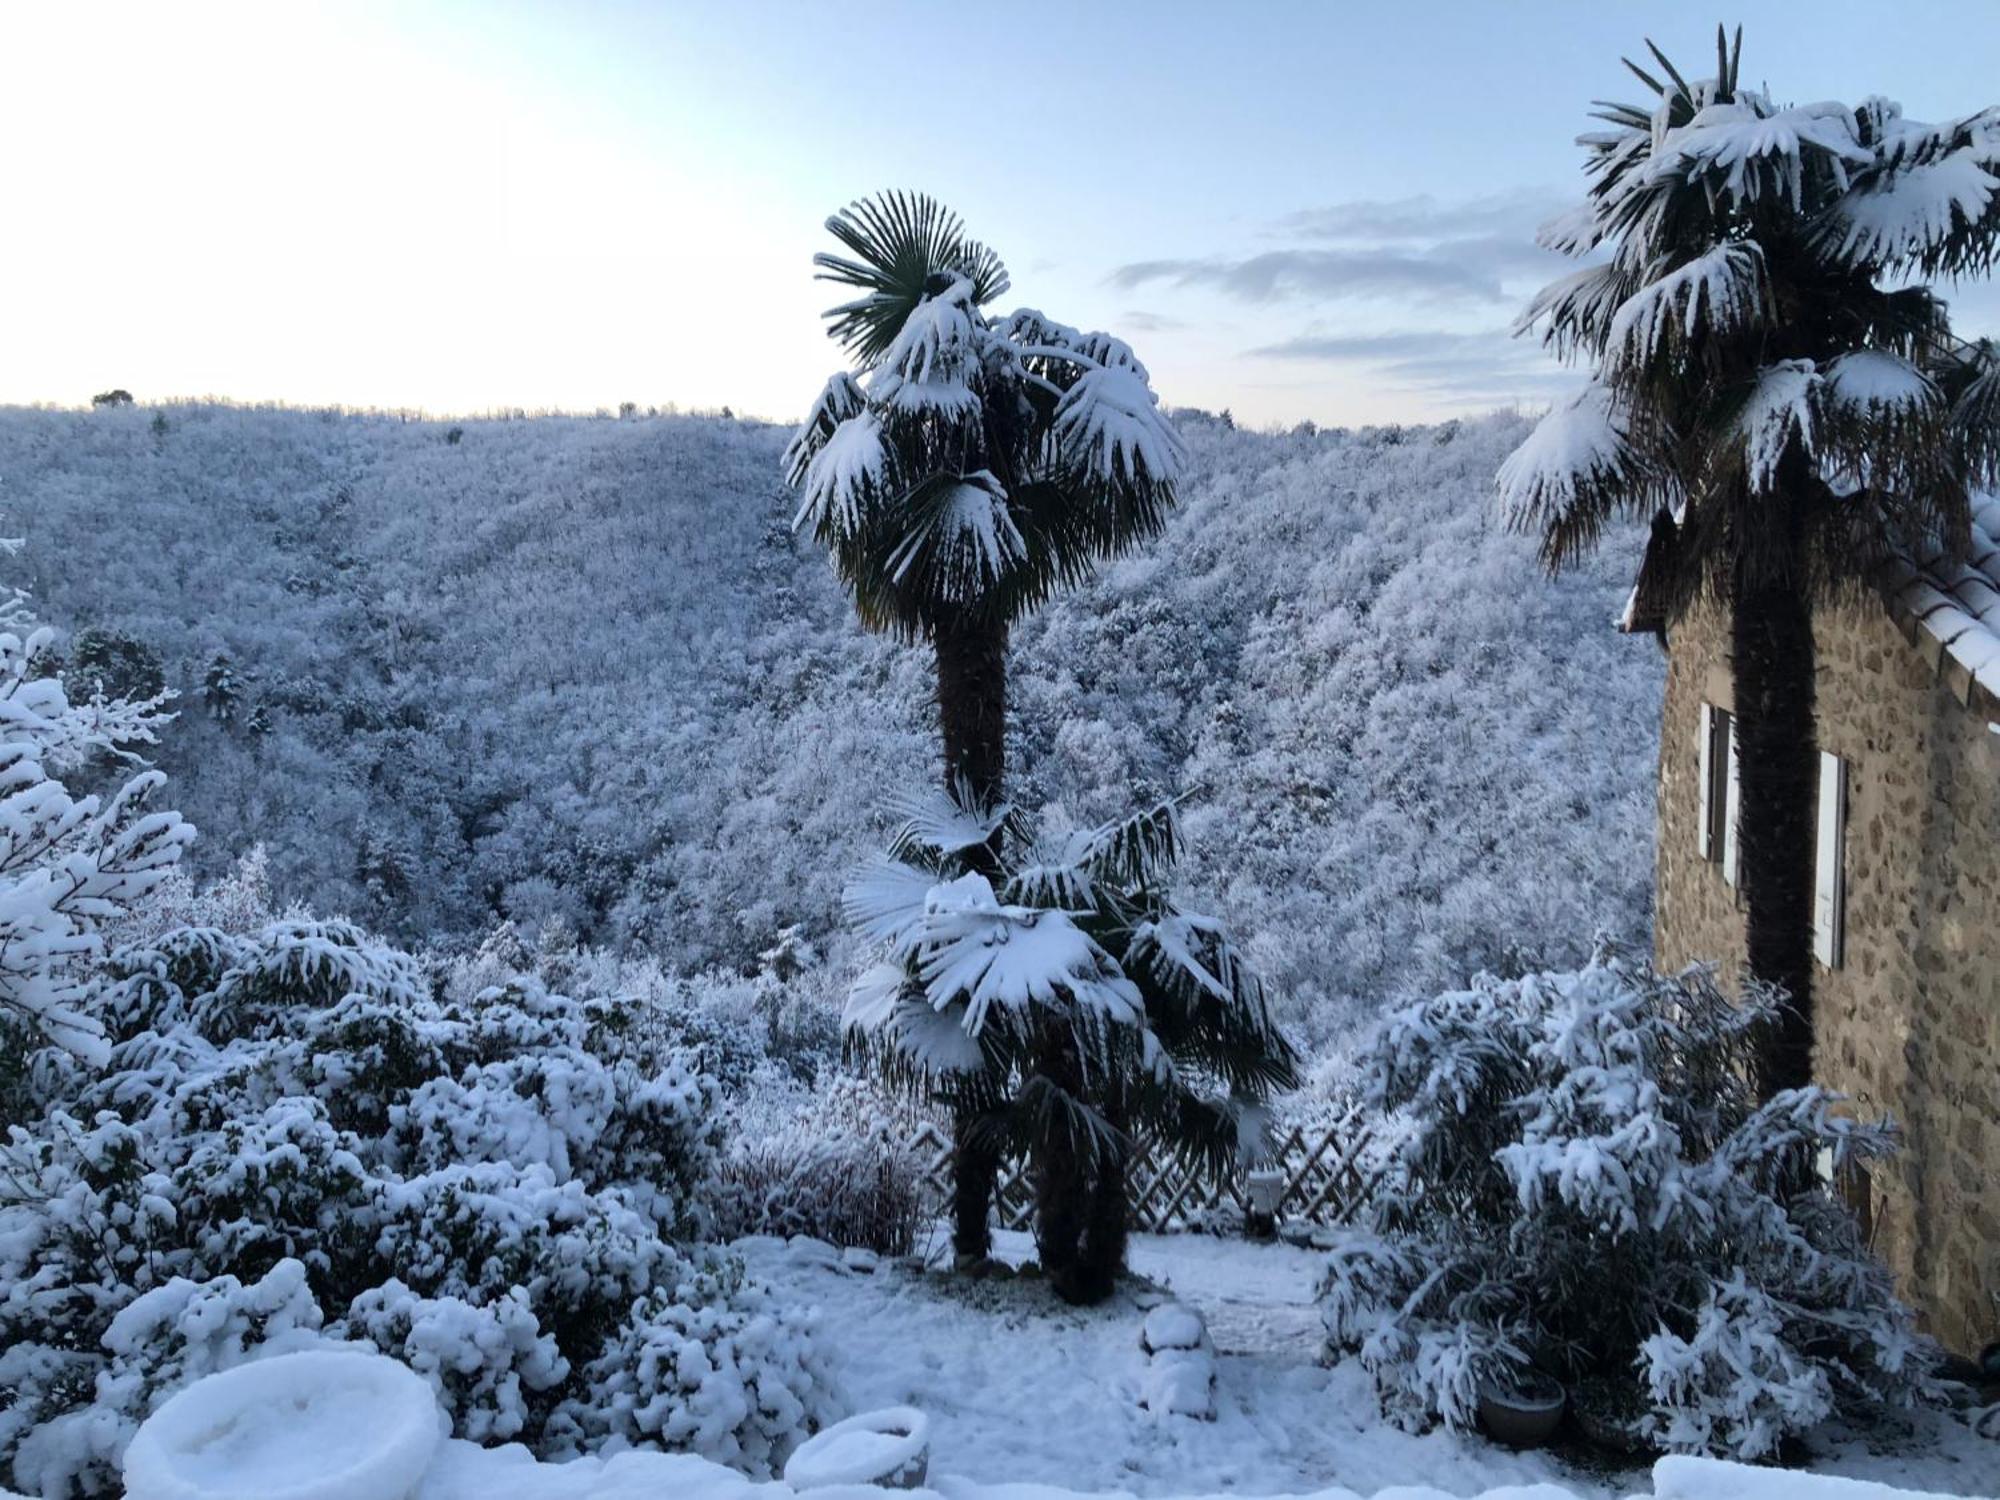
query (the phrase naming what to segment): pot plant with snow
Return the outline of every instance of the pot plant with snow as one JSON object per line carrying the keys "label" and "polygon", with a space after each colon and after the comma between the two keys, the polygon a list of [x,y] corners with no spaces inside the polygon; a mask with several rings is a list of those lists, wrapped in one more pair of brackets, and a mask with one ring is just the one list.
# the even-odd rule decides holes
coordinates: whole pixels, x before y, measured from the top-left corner
{"label": "pot plant with snow", "polygon": [[1668,978],[1605,953],[1582,971],[1493,980],[1403,1008],[1384,1019],[1365,1061],[1363,1086],[1375,1108],[1408,1120],[1393,1189],[1380,1195],[1375,1224],[1337,1237],[1320,1294],[1331,1352],[1357,1357],[1373,1376],[1386,1413],[1404,1425],[1498,1426],[1530,1415],[1520,1402],[1508,1414],[1492,1396],[1545,1377],[1599,1393],[1603,1410],[1638,1412],[1632,1433],[1661,1448],[1757,1459],[1836,1412],[1852,1419],[1929,1396],[1931,1354],[1839,1199],[1819,1184],[1791,1192],[1801,1166],[1824,1154],[1836,1169],[1891,1149],[1888,1129],[1835,1115],[1832,1097],[1817,1089],[1786,1091],[1759,1105],[1747,1080],[1773,1004],[1762,990],[1732,1002],[1703,970]]}

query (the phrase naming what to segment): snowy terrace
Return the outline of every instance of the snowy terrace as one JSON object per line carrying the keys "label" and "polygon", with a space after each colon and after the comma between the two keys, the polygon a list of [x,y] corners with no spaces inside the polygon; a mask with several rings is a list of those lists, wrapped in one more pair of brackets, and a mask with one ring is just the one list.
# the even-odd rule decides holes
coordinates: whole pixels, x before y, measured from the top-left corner
{"label": "snowy terrace", "polygon": [[[1911,1433],[1905,1452],[1871,1455],[1858,1447],[1816,1454],[1814,1474],[1670,1457],[1647,1469],[1586,1472],[1544,1453],[1512,1453],[1473,1437],[1405,1434],[1381,1422],[1363,1376],[1351,1365],[1322,1368],[1312,1292],[1320,1257],[1303,1249],[1185,1235],[1140,1237],[1133,1246],[1133,1267],[1153,1289],[1122,1295],[1104,1308],[1051,1312],[1046,1289],[1032,1276],[970,1282],[803,1238],[746,1240],[737,1247],[753,1270],[792,1300],[816,1307],[857,1412],[914,1406],[928,1429],[928,1488],[889,1490],[790,1468],[786,1482],[761,1482],[694,1455],[633,1451],[557,1464],[537,1463],[527,1450],[439,1438],[426,1386],[402,1367],[373,1355],[335,1354],[347,1373],[329,1379],[323,1350],[265,1367],[223,1372],[164,1410],[127,1456],[129,1500],[780,1500],[809,1487],[851,1499],[896,1493],[955,1500],[1059,1500],[1073,1494],[1134,1496],[1289,1495],[1321,1500],[1890,1500],[1894,1497],[1993,1494],[2000,1473],[1990,1445],[1942,1421]],[[1141,1407],[1143,1359],[1136,1336],[1147,1306],[1170,1296],[1203,1312],[1218,1358],[1215,1420],[1149,1413]],[[1031,1251],[1026,1236],[1005,1235],[1000,1250],[1017,1263]]]}

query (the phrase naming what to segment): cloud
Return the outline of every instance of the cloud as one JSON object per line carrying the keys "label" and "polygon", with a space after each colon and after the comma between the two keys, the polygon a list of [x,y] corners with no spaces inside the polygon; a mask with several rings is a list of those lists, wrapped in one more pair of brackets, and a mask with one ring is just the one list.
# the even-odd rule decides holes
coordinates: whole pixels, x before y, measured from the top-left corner
{"label": "cloud", "polygon": [[1485,267],[1426,252],[1315,248],[1268,251],[1240,259],[1164,259],[1131,263],[1114,269],[1111,283],[1127,290],[1158,281],[1180,286],[1208,286],[1244,301],[1261,303],[1298,298],[1386,297],[1415,296],[1427,302],[1451,301],[1489,303],[1508,300],[1498,277]]}
{"label": "cloud", "polygon": [[1491,306],[1515,300],[1520,281],[1548,279],[1560,260],[1534,243],[1534,228],[1561,206],[1554,195],[1538,190],[1452,203],[1425,196],[1398,200],[1358,200],[1297,211],[1274,222],[1267,235],[1293,243],[1245,254],[1155,259],[1124,264],[1111,271],[1111,284],[1129,289],[1152,284],[1208,288],[1242,301],[1261,304],[1291,300],[1413,300],[1424,305]]}
{"label": "cloud", "polygon": [[1120,315],[1120,327],[1141,333],[1154,333],[1178,330],[1189,326],[1184,320],[1153,312],[1138,310],[1128,310]]}
{"label": "cloud", "polygon": [[1331,365],[1367,371],[1373,379],[1453,404],[1483,405],[1549,397],[1574,388],[1582,377],[1576,371],[1556,365],[1533,339],[1518,339],[1499,329],[1468,332],[1414,330],[1375,334],[1302,335],[1246,352],[1247,357]]}
{"label": "cloud", "polygon": [[1567,205],[1556,193],[1541,190],[1522,191],[1448,203],[1426,194],[1398,200],[1355,200],[1299,211],[1281,218],[1274,227],[1279,234],[1295,238],[1371,242],[1426,242],[1483,237],[1509,238],[1531,243],[1535,228]]}

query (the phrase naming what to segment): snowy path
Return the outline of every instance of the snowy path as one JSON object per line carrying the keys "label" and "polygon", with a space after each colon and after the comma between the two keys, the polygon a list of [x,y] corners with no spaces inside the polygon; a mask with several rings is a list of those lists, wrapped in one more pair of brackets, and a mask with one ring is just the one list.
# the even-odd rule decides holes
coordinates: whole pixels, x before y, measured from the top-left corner
{"label": "snowy path", "polygon": [[[1063,1307],[1037,1277],[976,1282],[894,1264],[867,1275],[839,1269],[837,1253],[809,1242],[745,1241],[740,1248],[753,1271],[790,1300],[819,1307],[824,1341],[856,1411],[909,1403],[933,1418],[933,1473],[992,1483],[1023,1481],[1142,1496],[1219,1494],[1286,1495],[1342,1486],[1365,1495],[1396,1485],[1427,1484],[1459,1496],[1506,1484],[1556,1483],[1589,1500],[1614,1500],[1648,1489],[1643,1469],[1626,1475],[1582,1471],[1546,1454],[1513,1454],[1478,1439],[1437,1432],[1412,1437],[1381,1422],[1367,1378],[1354,1366],[1319,1367],[1319,1324],[1312,1299],[1320,1258],[1310,1251],[1197,1236],[1140,1236],[1131,1245],[1131,1268],[1202,1309],[1218,1349],[1218,1421],[1151,1415],[1138,1407],[1140,1306],[1127,1294],[1095,1310]],[[1958,1425],[1940,1426],[1905,1455],[1839,1454],[1824,1468],[1954,1495],[2000,1494],[1996,1450]],[[1033,1254],[1026,1235],[1003,1235],[998,1250],[1016,1263]]]}

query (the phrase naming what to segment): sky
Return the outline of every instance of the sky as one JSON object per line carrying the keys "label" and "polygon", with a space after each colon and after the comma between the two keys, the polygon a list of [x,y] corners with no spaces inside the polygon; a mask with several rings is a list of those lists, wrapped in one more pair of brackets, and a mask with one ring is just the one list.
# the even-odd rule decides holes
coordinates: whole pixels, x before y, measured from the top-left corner
{"label": "sky", "polygon": [[[147,400],[200,396],[467,413],[660,405],[793,419],[840,360],[819,316],[835,294],[811,275],[827,214],[853,198],[894,186],[939,196],[1006,259],[1014,286],[1003,302],[1127,337],[1150,366],[1163,398],[1265,426],[1431,420],[1501,405],[1539,406],[1574,378],[1507,329],[1530,293],[1564,266],[1532,245],[1533,226],[1577,197],[1589,101],[1644,93],[1619,62],[1653,38],[1689,73],[1712,72],[1713,26],[1680,3],[1455,0],[1385,3],[796,4],[486,3],[121,5],[10,7],[1,54],[0,402],[78,403],[113,385]],[[1776,0],[1731,9],[1745,27],[1743,72],[1786,102],[1888,95],[1918,118],[1945,119],[2000,100],[2000,2]],[[1963,333],[2000,332],[2000,288],[1953,291]]]}

